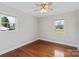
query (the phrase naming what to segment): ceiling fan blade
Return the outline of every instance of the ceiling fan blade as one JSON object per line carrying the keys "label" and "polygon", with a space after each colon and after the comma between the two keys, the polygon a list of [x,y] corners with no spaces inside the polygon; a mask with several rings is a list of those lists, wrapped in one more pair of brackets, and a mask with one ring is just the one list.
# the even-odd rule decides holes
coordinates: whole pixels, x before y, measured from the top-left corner
{"label": "ceiling fan blade", "polygon": [[51,10],[53,10],[53,8],[48,9]]}
{"label": "ceiling fan blade", "polygon": [[49,2],[48,5],[52,5],[52,2]]}
{"label": "ceiling fan blade", "polygon": [[35,11],[40,11],[40,8],[35,9],[37,8],[33,9]]}
{"label": "ceiling fan blade", "polygon": [[40,4],[35,4],[36,6],[40,6]]}
{"label": "ceiling fan blade", "polygon": [[34,11],[38,11],[40,10],[34,9]]}

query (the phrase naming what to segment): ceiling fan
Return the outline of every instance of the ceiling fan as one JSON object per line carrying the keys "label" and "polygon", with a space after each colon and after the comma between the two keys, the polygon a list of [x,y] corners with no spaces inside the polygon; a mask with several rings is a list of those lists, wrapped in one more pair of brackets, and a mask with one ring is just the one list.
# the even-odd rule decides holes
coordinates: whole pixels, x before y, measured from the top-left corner
{"label": "ceiling fan", "polygon": [[44,3],[36,4],[37,9],[34,11],[40,11],[42,13],[47,13],[49,11],[53,10],[52,6],[53,8],[52,4],[53,6],[52,2],[42,2]]}

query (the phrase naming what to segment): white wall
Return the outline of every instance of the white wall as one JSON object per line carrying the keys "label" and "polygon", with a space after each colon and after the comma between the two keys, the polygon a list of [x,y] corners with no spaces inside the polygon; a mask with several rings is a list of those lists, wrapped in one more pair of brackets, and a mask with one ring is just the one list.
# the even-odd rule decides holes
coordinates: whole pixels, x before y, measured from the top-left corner
{"label": "white wall", "polygon": [[78,18],[77,23],[77,38],[78,36],[77,40],[77,44],[79,48],[79,10],[77,10],[77,20]]}
{"label": "white wall", "polygon": [[26,43],[30,41],[32,41],[37,38],[37,19],[36,18],[32,16],[22,12],[18,10],[13,9],[4,5],[3,6],[0,2],[0,14],[5,14],[13,16],[17,17],[16,18],[16,29],[13,31],[0,31],[0,52],[7,49],[12,48],[21,44]]}
{"label": "white wall", "polygon": [[[76,38],[77,34],[77,25],[76,27],[77,20],[77,12],[75,11],[71,12],[70,12],[57,15],[47,17],[43,18],[40,19],[40,38],[43,39],[53,42],[56,41],[54,42],[59,42],[59,43],[71,45],[76,46],[77,44],[77,36]],[[54,25],[54,21],[57,19],[64,19],[65,24],[64,27],[65,31],[63,36],[61,35],[56,35],[55,32]]]}

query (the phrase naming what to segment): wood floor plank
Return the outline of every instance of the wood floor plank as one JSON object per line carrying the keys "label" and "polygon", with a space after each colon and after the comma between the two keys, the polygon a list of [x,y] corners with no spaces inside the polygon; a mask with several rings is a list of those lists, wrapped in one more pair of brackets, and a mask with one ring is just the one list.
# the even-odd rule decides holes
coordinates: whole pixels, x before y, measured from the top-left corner
{"label": "wood floor plank", "polygon": [[[72,55],[72,51],[75,50],[76,52],[77,48],[75,47],[74,47],[62,44],[51,42],[46,41],[42,40],[38,40],[36,41],[31,43],[23,46],[19,48],[9,52],[2,55],[0,56],[3,57],[53,57],[55,54],[55,49],[61,50],[65,53],[64,54],[65,57],[74,56],[76,56],[76,53],[78,57],[79,55],[77,54],[79,53],[73,52],[73,55]],[[75,55],[74,54],[75,53]]]}

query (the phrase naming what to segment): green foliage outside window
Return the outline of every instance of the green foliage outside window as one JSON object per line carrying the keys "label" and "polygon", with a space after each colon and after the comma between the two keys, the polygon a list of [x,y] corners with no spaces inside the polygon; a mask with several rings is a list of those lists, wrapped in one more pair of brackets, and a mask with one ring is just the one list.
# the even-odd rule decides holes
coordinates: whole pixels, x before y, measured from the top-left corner
{"label": "green foliage outside window", "polygon": [[11,28],[10,27],[9,21],[7,17],[3,17],[2,16],[1,21],[2,26],[3,26],[7,28]]}

